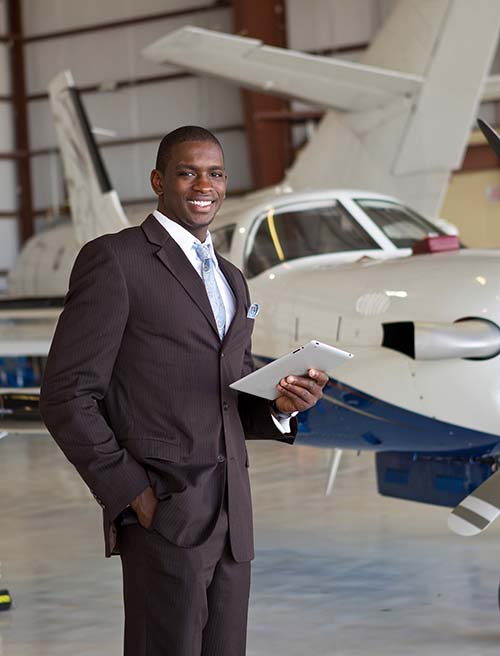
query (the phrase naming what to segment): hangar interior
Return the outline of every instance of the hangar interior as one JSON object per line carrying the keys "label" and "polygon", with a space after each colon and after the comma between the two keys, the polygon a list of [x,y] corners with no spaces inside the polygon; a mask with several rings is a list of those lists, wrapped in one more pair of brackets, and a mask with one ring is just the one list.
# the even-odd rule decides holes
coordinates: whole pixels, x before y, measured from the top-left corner
{"label": "hangar interior", "polygon": [[[217,79],[188,73],[175,66],[157,66],[140,56],[142,49],[165,34],[187,24],[261,39],[266,43],[357,62],[399,0],[140,0],[0,0],[0,278],[4,281],[26,239],[68,219],[67,197],[47,93],[48,82],[61,70],[70,69],[79,88],[113,184],[129,216],[139,221],[154,205],[148,179],[160,136],[182,124],[201,124],[214,131],[223,144],[229,176],[229,197],[278,183],[323,116],[321,108],[243,90]],[[249,447],[257,545],[250,611],[249,656],[285,655],[360,656],[364,654],[485,656],[498,653],[500,634],[497,608],[499,526],[467,543],[446,530],[447,509],[379,496],[372,454],[351,452],[342,460],[332,497],[324,494],[331,459],[330,451],[279,444],[252,443]],[[0,588],[8,588],[14,600],[13,609],[0,613],[0,656],[119,655],[122,642],[121,584],[118,559],[103,559],[99,511],[84,484],[47,435],[4,435],[0,430],[0,496],[1,500]],[[473,124],[462,167],[454,171],[440,215],[456,225],[466,246],[500,248],[500,165]],[[500,124],[500,93],[483,101],[478,114],[494,125]],[[500,74],[500,53],[496,51],[490,75]],[[372,409],[359,406],[358,415],[368,415]],[[392,359],[386,371],[387,378],[395,372]],[[395,283],[394,296],[404,294]]]}
{"label": "hangar interior", "polygon": [[[151,169],[159,136],[181,124],[200,124],[214,130],[224,146],[229,174],[229,193],[236,195],[277,183],[323,114],[319,108],[249,92],[241,92],[236,86],[208,77],[187,73],[174,66],[158,66],[141,57],[141,50],[161,36],[187,24],[260,38],[266,43],[311,53],[357,61],[398,0],[314,0],[307,4],[297,0],[249,3],[242,1],[149,0],[139,3],[132,0],[83,3],[73,0],[3,0],[0,4],[1,31],[0,126],[0,270],[4,279],[27,237],[68,215],[65,191],[47,93],[47,84],[61,70],[70,69],[79,88],[113,184],[129,215],[142,218],[152,206],[147,172]],[[496,219],[498,174],[496,160],[489,152],[483,139],[475,134],[461,170],[455,172],[441,214],[459,227],[464,242],[472,247],[494,247],[500,243],[500,230]],[[495,125],[499,107],[493,98],[482,104],[480,115]],[[500,72],[500,56],[497,52],[491,73]]]}

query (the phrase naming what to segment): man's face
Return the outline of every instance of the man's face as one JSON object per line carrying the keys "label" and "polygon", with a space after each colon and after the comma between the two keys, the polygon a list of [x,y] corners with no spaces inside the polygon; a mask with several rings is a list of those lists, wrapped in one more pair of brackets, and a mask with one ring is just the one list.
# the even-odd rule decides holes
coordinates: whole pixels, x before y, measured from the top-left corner
{"label": "man's face", "polygon": [[222,151],[217,144],[210,142],[183,142],[173,147],[164,172],[154,170],[151,175],[151,184],[159,199],[158,209],[170,219],[180,224],[202,241],[204,241],[208,227],[213,220],[224,199],[227,182]]}

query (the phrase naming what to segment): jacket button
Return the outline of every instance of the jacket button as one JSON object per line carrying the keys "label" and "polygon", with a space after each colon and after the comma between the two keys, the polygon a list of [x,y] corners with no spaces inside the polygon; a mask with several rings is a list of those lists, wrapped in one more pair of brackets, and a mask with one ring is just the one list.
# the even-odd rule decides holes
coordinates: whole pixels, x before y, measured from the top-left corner
{"label": "jacket button", "polygon": [[221,454],[217,456],[217,460],[220,464],[221,463],[225,462],[226,459],[224,455]]}
{"label": "jacket button", "polygon": [[228,403],[224,401],[223,403],[223,407],[224,411],[227,411],[229,409],[229,405]]}
{"label": "jacket button", "polygon": [[221,352],[221,356],[222,358],[226,355],[225,354],[224,352]]}

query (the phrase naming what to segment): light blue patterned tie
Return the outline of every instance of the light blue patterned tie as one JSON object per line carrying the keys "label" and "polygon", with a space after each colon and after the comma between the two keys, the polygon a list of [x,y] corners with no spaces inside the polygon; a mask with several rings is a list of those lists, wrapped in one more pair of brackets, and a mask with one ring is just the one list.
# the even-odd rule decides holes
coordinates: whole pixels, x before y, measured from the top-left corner
{"label": "light blue patterned tie", "polygon": [[194,243],[195,252],[202,263],[202,276],[216,322],[219,335],[222,341],[225,333],[225,309],[222,297],[216,283],[214,268],[214,262],[207,247],[200,243]]}

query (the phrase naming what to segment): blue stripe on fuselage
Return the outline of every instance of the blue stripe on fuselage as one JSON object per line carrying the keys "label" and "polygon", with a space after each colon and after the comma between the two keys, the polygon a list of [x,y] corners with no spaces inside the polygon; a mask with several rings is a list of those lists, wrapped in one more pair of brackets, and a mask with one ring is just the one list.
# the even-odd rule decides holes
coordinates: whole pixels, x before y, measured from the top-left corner
{"label": "blue stripe on fuselage", "polygon": [[[478,455],[490,452],[500,441],[500,436],[473,430],[428,417],[383,401],[331,378],[324,392],[324,398],[312,409],[299,414],[299,432],[294,443],[325,448],[342,448],[358,450],[415,452],[454,455]],[[255,356],[256,362],[263,365],[271,359]]]}

